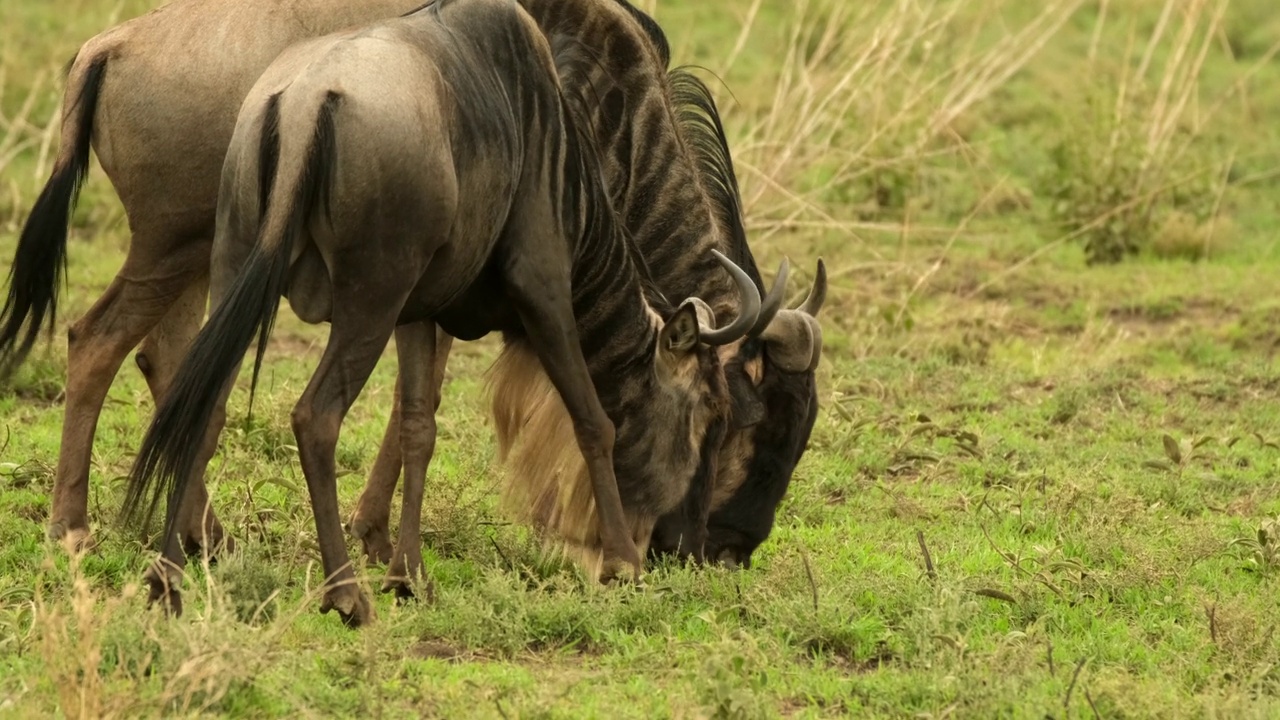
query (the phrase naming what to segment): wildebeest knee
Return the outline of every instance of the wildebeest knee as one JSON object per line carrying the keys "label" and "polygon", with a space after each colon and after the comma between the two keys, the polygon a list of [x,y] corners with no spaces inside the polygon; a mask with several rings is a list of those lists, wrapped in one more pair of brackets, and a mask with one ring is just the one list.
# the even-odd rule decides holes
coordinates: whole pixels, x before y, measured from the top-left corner
{"label": "wildebeest knee", "polygon": [[437,432],[437,426],[433,412],[418,412],[402,409],[400,421],[401,427],[400,433],[402,452],[408,454],[415,452],[423,453],[429,456],[434,452]]}
{"label": "wildebeest knee", "polygon": [[606,455],[611,453],[615,442],[615,427],[608,417],[602,414],[597,418],[583,419],[575,418],[574,427],[577,441],[584,455]]}
{"label": "wildebeest knee", "polygon": [[305,399],[296,405],[291,414],[291,422],[293,431],[299,443],[299,447],[301,451],[304,445],[314,442],[322,442],[328,440],[336,440],[339,428],[337,423],[330,423],[318,422],[324,419],[320,414],[316,413],[311,404]]}
{"label": "wildebeest knee", "polygon": [[291,413],[291,425],[295,434],[300,434],[310,423],[312,416],[311,409],[309,405],[302,403],[298,403]]}

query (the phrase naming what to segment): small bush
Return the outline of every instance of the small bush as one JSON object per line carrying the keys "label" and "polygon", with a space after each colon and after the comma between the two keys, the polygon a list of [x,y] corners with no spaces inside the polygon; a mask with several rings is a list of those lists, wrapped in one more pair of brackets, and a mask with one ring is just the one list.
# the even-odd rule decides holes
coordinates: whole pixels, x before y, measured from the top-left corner
{"label": "small bush", "polygon": [[[1212,249],[1230,158],[1217,153],[1203,133],[1206,116],[1193,116],[1192,108],[1198,104],[1200,69],[1223,17],[1220,5],[1214,13],[1206,0],[1197,0],[1184,7],[1179,29],[1170,29],[1176,20],[1156,25],[1141,58],[1128,57],[1116,78],[1106,78],[1106,69],[1096,62],[1093,69],[1101,76],[1097,91],[1083,100],[1083,112],[1070,107],[1050,155],[1052,164],[1045,179],[1053,217],[1072,236],[1080,238],[1090,264],[1115,262],[1148,249],[1162,256],[1201,258]],[[1158,75],[1152,68],[1159,57],[1167,57]]]}

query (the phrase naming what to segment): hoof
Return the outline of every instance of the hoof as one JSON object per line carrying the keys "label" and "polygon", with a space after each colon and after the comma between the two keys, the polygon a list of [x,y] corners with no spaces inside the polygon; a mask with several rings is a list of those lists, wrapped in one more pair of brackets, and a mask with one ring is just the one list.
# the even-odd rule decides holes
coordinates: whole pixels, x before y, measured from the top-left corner
{"label": "hoof", "polygon": [[231,535],[226,535],[220,526],[215,526],[206,536],[190,533],[184,534],[182,541],[185,554],[190,558],[199,558],[207,550],[211,563],[216,563],[219,557],[228,555],[234,551],[235,543]]}
{"label": "hoof", "polygon": [[385,579],[381,589],[382,593],[394,593],[399,605],[415,601],[421,601],[431,605],[435,601],[434,583],[428,580],[420,583],[412,583],[402,578],[389,578]]}
{"label": "hoof", "polygon": [[96,543],[87,528],[68,528],[63,522],[54,522],[49,528],[47,532],[49,539],[57,542],[70,554],[86,553],[95,549]]}
{"label": "hoof", "polygon": [[600,582],[607,585],[612,584],[642,584],[641,577],[641,569],[638,564],[619,558],[606,558],[603,562],[600,577]]}
{"label": "hoof", "polygon": [[330,589],[325,592],[321,607],[321,613],[327,613],[333,610],[337,611],[342,621],[347,627],[354,628],[365,626],[371,623],[375,617],[371,603],[364,593],[353,584]]}
{"label": "hoof", "polygon": [[148,599],[148,607],[159,604],[167,617],[180,617],[183,610],[181,592],[179,588],[180,572],[175,569],[164,571],[158,567],[159,563],[164,561],[158,561],[145,573],[144,578],[149,588]]}
{"label": "hoof", "polygon": [[430,580],[415,576],[413,580],[407,574],[394,574],[389,572],[382,585],[381,592],[386,593],[394,593],[397,601],[402,604],[415,600],[419,600],[429,604],[434,603],[435,598],[434,591],[434,583]]}
{"label": "hoof", "polygon": [[[396,554],[387,571],[387,575],[382,586],[382,593],[394,592],[397,600],[402,602],[415,599],[422,599],[429,603],[434,601],[434,587],[430,580],[423,576],[423,564],[420,552],[413,552],[411,557],[410,553]],[[415,586],[420,590],[420,594],[414,591]]]}
{"label": "hoof", "polygon": [[356,515],[348,525],[348,532],[362,543],[362,552],[366,556],[368,564],[386,564],[390,562],[393,556],[393,547],[390,541],[386,519],[375,522]]}

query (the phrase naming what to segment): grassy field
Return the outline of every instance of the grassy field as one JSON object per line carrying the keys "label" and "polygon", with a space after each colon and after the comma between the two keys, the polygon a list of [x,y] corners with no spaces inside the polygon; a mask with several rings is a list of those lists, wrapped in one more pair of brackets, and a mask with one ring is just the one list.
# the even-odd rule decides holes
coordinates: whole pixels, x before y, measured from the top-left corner
{"label": "grassy field", "polygon": [[[710,1],[644,1],[671,35],[674,59],[711,70],[738,160],[756,257],[768,268],[786,253],[806,286],[818,255],[831,269],[818,425],[772,535],[749,572],[654,567],[643,590],[596,587],[539,553],[532,538],[495,511],[493,447],[481,386],[495,343],[461,344],[451,362],[424,521],[424,551],[436,602],[401,606],[378,595],[376,625],[355,633],[316,612],[319,556],[287,415],[317,361],[325,332],[281,313],[252,420],[242,381],[211,476],[218,512],[240,543],[237,555],[190,573],[185,617],[171,622],[146,609],[137,585],[150,553],[110,524],[152,403],[131,361],[112,388],[95,445],[91,506],[99,549],[74,560],[43,538],[62,412],[65,336],[39,350],[0,400],[0,716],[127,715],[558,717],[1280,718],[1280,379],[1274,354],[1280,341],[1280,60],[1280,16],[1271,0],[1127,0],[1029,3],[1022,0]],[[57,69],[90,34],[151,4],[4,0],[0,47],[0,257],[7,263],[56,141],[45,130],[60,95]],[[119,267],[129,236],[108,182],[95,171],[75,220],[63,323],[84,313]],[[346,422],[338,454],[344,511],[349,511],[371,464],[390,404],[395,362],[390,352]]]}

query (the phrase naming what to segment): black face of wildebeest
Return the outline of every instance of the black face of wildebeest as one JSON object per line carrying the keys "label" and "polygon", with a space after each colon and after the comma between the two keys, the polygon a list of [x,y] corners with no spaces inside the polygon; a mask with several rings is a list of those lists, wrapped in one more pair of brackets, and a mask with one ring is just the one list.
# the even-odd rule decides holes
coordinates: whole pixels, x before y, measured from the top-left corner
{"label": "black face of wildebeest", "polygon": [[724,362],[726,385],[730,396],[731,412],[722,446],[713,465],[703,464],[690,492],[676,510],[661,518],[655,527],[651,556],[669,553],[699,561],[708,560],[734,566],[749,566],[752,553],[770,533],[778,506],[789,486],[790,478],[807,444],[817,413],[815,371],[821,355],[822,335],[817,317],[825,301],[827,282],[825,265],[819,260],[812,288],[803,303],[792,309],[780,309],[753,335],[743,342]]}
{"label": "black face of wildebeest", "polygon": [[[687,497],[680,508],[662,518],[655,528],[649,554],[652,559],[669,554],[749,569],[753,552],[770,535],[778,507],[789,486],[791,477],[805,450],[817,416],[818,402],[814,372],[784,371],[769,360],[763,342],[750,339],[724,367],[732,402],[732,426],[744,437],[728,448],[722,462],[739,468],[719,468],[726,478],[741,473],[741,483],[727,497],[711,498],[716,467],[707,465],[705,454],[695,487],[705,487],[706,497]],[[713,508],[703,528],[697,510],[701,503],[711,503]],[[749,364],[763,365],[757,386],[745,367]]]}
{"label": "black face of wildebeest", "polygon": [[[746,478],[742,486],[723,504],[713,510],[708,521],[705,555],[709,560],[731,566],[750,567],[753,551],[769,536],[775,520],[776,510],[789,486],[792,474],[806,449],[818,413],[818,399],[814,372],[787,372],[771,365],[766,355],[763,359],[768,368],[762,375],[762,382],[756,390],[763,406],[768,408],[768,422],[757,423],[751,430],[750,455],[746,463]],[[740,357],[725,370],[731,374],[745,376]]]}

